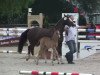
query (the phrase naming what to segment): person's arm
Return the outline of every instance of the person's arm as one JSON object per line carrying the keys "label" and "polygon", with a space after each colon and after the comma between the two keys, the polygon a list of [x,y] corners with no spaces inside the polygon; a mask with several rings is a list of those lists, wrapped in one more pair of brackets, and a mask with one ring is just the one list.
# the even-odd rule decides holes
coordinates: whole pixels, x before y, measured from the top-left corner
{"label": "person's arm", "polygon": [[64,31],[66,31],[70,28],[66,25],[65,24]]}
{"label": "person's arm", "polygon": [[64,31],[65,31],[65,35],[68,35],[68,31],[69,27],[66,25],[65,24]]}

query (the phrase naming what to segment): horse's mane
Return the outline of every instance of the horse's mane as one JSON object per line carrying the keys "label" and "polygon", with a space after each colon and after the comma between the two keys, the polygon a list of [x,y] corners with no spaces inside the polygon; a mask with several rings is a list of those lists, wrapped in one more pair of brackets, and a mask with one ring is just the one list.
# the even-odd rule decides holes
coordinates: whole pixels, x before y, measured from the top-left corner
{"label": "horse's mane", "polygon": [[64,20],[64,17],[62,18],[57,22],[55,26],[57,26],[60,22],[60,20],[61,22],[63,18]]}
{"label": "horse's mane", "polygon": [[65,17],[62,18],[56,23],[54,27],[56,28],[54,29],[60,29],[58,28],[63,27],[61,26],[63,21],[65,20],[63,20],[64,18]]}
{"label": "horse's mane", "polygon": [[[69,17],[65,16],[59,20],[54,27],[56,28],[54,29],[59,29],[57,30],[62,29],[66,26],[64,25],[68,25],[70,27],[71,26],[75,26],[75,24],[71,21]],[[66,20],[63,19],[66,17]]]}

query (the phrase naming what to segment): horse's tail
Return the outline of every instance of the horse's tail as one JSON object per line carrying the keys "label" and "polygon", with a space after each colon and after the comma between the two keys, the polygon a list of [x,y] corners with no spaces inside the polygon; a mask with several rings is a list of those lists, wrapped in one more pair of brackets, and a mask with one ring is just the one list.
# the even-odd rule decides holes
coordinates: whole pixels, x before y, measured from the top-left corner
{"label": "horse's tail", "polygon": [[23,47],[27,40],[27,32],[31,29],[28,29],[22,33],[19,39],[18,48],[18,52],[21,53],[22,53],[22,51]]}

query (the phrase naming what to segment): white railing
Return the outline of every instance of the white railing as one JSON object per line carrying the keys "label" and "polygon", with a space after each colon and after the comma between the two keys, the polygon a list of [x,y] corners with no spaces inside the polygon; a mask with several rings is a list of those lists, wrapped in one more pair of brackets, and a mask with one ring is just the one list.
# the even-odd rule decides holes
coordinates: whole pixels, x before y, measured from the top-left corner
{"label": "white railing", "polygon": [[25,27],[21,28],[17,27],[18,28],[0,28],[0,34],[1,36],[5,36],[9,35],[10,36],[14,36],[15,35],[20,36],[22,32],[23,32],[28,28],[23,28]]}
{"label": "white railing", "polygon": [[100,29],[78,29],[78,32],[86,32],[89,31],[87,32],[91,31],[100,32]]}
{"label": "white railing", "polygon": [[[78,32],[86,32],[95,33],[99,33],[100,31],[100,29],[78,29]],[[81,38],[94,37],[97,39],[100,39],[100,35],[95,35],[97,36],[93,35],[88,35],[90,36],[86,35],[77,35],[78,40],[80,38]]]}
{"label": "white railing", "polygon": [[[79,35],[78,38],[86,38],[88,37],[85,35]],[[88,36],[89,37],[95,37],[96,39],[100,39],[100,36],[93,36],[92,35]]]}

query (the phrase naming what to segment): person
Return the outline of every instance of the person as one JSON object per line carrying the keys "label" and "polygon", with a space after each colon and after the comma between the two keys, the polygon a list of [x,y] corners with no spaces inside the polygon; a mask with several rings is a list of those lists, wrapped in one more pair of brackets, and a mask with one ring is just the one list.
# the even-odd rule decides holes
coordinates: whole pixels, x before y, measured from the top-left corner
{"label": "person", "polygon": [[96,29],[96,27],[94,23],[92,22],[87,23],[91,26],[87,29]]}
{"label": "person", "polygon": [[86,26],[87,24],[87,22],[85,16],[85,11],[81,10],[79,13],[78,25],[81,26]]}
{"label": "person", "polygon": [[[86,26],[87,25],[87,21],[85,16],[86,14],[84,10],[80,10],[79,12],[78,25],[81,26]],[[82,35],[86,35],[88,33],[84,32],[80,32],[77,34]],[[80,42],[78,42],[78,52],[80,52]],[[85,40],[87,38],[81,38],[78,40]]]}
{"label": "person", "polygon": [[[72,25],[74,26],[67,27],[69,26],[65,25],[64,31],[65,29],[65,41],[69,48],[69,52],[66,53],[65,57],[67,60],[69,65],[70,64],[74,64],[73,59],[73,55],[76,51],[76,48],[75,37],[77,34],[77,28],[87,28],[89,26],[79,26],[75,24]],[[73,21],[74,20],[74,16],[72,14],[71,16],[70,14],[69,19],[74,23]]]}
{"label": "person", "polygon": [[90,40],[95,40],[96,39],[95,36],[96,35],[95,32],[96,26],[92,23],[94,22],[91,22],[87,23],[91,26],[88,28],[87,29],[87,39]]}
{"label": "person", "polygon": [[72,0],[66,0],[65,4],[64,5],[65,9],[66,8],[65,12],[70,13],[74,13],[74,7],[71,1]]}

